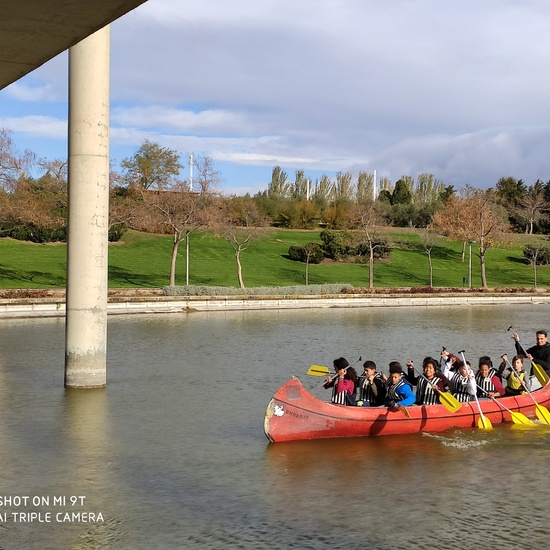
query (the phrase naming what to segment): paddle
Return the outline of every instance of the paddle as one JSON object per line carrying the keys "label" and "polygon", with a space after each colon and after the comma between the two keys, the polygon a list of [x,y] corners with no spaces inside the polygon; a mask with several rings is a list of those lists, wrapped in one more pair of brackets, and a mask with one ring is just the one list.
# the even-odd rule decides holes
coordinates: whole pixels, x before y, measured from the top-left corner
{"label": "paddle", "polygon": [[406,407],[402,405],[398,404],[396,406],[406,417],[410,419],[411,418],[410,413]]}
{"label": "paddle", "polygon": [[533,371],[536,377],[542,386],[545,386],[550,380],[550,378],[548,374],[542,367],[542,366],[536,363],[532,360],[531,359],[532,368],[533,366]]}
{"label": "paddle", "polygon": [[[331,374],[331,372],[327,366],[319,365],[311,365],[307,370],[306,374],[314,376],[327,376]],[[347,366],[344,370],[347,371],[348,368],[354,365],[362,360],[361,355],[355,362]],[[335,380],[338,375],[338,372],[332,376],[332,380]]]}
{"label": "paddle", "polygon": [[476,384],[479,389],[488,397],[509,413],[514,423],[520,425],[528,425],[533,426],[537,425],[532,421],[523,414],[519,412],[512,411],[494,397],[490,395],[482,388]]}
{"label": "paddle", "polygon": [[457,400],[451,393],[442,391],[429,381],[428,378],[414,369],[413,369],[415,373],[422,377],[427,383],[431,385],[434,390],[438,393],[439,400],[450,412],[454,413],[458,411],[461,407],[462,403]]}
{"label": "paddle", "polygon": [[[530,359],[532,366],[532,371],[535,375],[541,385],[544,386],[550,382],[550,377],[546,371],[542,367],[542,366],[534,362],[533,359]],[[525,357],[529,359],[528,354],[521,344],[519,340],[519,335],[518,340],[514,339],[517,342],[518,346]],[[514,326],[510,326],[506,331],[510,331]]]}
{"label": "paddle", "polygon": [[[484,416],[477,396],[477,392],[474,390],[474,395],[480,416],[477,423],[480,429],[492,429],[492,425],[490,420]],[[468,371],[468,374],[473,374],[471,368],[467,364],[466,359],[464,355],[464,350],[459,352],[462,358],[462,360]]]}
{"label": "paddle", "polygon": [[[533,401],[535,405],[535,409],[536,415],[540,422],[547,425],[550,425],[550,413],[546,407],[539,405],[533,396],[530,390],[525,386],[525,389]],[[519,375],[507,359],[507,362],[511,369],[513,374],[519,379]]]}
{"label": "paddle", "polygon": [[306,374],[308,375],[317,376],[326,376],[332,374],[327,366],[317,365],[311,365],[308,370]]}

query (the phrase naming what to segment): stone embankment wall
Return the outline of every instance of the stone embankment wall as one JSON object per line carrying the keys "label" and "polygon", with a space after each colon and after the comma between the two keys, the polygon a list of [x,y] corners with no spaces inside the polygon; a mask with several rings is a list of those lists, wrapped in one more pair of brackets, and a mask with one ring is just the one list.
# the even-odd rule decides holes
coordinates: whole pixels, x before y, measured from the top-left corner
{"label": "stone embankment wall", "polygon": [[[550,293],[519,293],[507,294],[486,292],[488,293],[456,294],[449,293],[433,294],[396,294],[356,295],[240,297],[236,296],[226,297],[171,297],[155,295],[110,296],[108,306],[108,314],[122,314],[183,313],[217,311],[240,310],[298,309],[305,308],[337,308],[419,306],[461,306],[500,304],[550,304]],[[64,317],[65,313],[64,295],[39,298],[18,298],[0,299],[0,318]]]}

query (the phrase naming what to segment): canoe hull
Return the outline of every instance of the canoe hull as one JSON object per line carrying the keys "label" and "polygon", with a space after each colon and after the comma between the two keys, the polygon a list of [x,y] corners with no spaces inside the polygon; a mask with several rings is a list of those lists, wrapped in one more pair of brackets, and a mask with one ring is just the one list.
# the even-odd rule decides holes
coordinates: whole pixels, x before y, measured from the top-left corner
{"label": "canoe hull", "polygon": [[[421,432],[440,432],[451,429],[476,427],[480,416],[475,402],[463,403],[459,411],[451,414],[443,405],[413,406],[407,408],[410,418],[397,409],[393,410],[386,407],[353,407],[337,405],[320,400],[307,391],[295,376],[276,392],[267,407],[264,418],[264,431],[268,439],[273,442],[328,438],[407,434]],[[529,418],[536,418],[534,401],[529,394],[501,398],[497,400],[513,412],[520,412]],[[479,400],[483,414],[494,424],[511,421],[510,413],[491,400]],[[532,393],[539,405],[546,406],[550,403],[550,384]]]}

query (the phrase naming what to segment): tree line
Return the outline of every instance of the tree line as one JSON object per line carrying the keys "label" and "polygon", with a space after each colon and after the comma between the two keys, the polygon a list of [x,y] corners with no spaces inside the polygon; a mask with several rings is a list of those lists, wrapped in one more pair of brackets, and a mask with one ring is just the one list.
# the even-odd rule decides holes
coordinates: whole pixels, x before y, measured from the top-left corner
{"label": "tree line", "polygon": [[[272,227],[307,229],[317,228],[347,232],[347,238],[354,238],[350,246],[359,251],[369,265],[369,287],[373,285],[374,262],[389,245],[379,234],[387,226],[418,228],[422,244],[431,264],[431,251],[440,234],[475,245],[480,262],[483,287],[487,286],[485,271],[486,252],[510,231],[546,234],[550,233],[550,183],[539,180],[530,186],[511,177],[500,178],[493,189],[483,190],[468,186],[458,191],[451,185],[443,183],[432,174],[421,174],[415,179],[406,175],[393,184],[386,178],[381,178],[376,188],[373,175],[362,171],[355,177],[349,172],[339,172],[334,180],[325,175],[313,182],[305,176],[304,170],[297,170],[293,182],[279,166],[274,167],[266,189],[252,196],[223,196],[219,190],[221,177],[208,156],[193,158],[193,181],[179,177],[183,167],[180,153],[146,139],[135,154],[121,162],[119,171],[112,168],[110,176],[109,240],[120,240],[127,229],[171,235],[173,244],[169,272],[169,283],[174,286],[179,245],[186,243],[186,273],[189,273],[189,237],[193,232],[207,229],[226,239],[235,257],[239,286],[244,288],[241,255],[253,240],[265,234]],[[8,129],[0,129],[0,235],[35,242],[65,241],[66,235],[68,175],[66,160],[40,160],[30,151],[19,152]],[[318,258],[320,253],[312,247],[306,254],[293,252],[294,257]],[[544,255],[538,248],[527,258],[535,266]]]}

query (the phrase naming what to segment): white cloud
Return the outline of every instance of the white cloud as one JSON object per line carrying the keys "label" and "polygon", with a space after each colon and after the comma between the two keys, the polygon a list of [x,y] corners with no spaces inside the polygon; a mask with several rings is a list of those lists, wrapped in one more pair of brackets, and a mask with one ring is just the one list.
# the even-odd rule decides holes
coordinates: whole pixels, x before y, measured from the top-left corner
{"label": "white cloud", "polygon": [[[148,138],[182,152],[206,154],[223,163],[232,163],[246,174],[250,167],[281,165],[288,169],[325,170],[376,169],[394,181],[404,174],[431,172],[447,183],[491,185],[503,174],[526,179],[550,179],[548,155],[550,116],[546,103],[550,93],[550,51],[545,44],[550,5],[534,0],[468,0],[440,2],[436,0],[394,0],[385,3],[378,0],[235,0],[150,0],[112,25],[112,156],[121,159]],[[61,113],[47,112],[47,103],[23,102],[24,98],[37,100],[63,96],[66,85],[66,61],[48,63],[8,91],[16,112],[0,110],[13,121],[39,115],[62,119]],[[48,132],[43,128],[14,122],[21,131]],[[242,178],[227,185],[243,185]]]}
{"label": "white cloud", "polygon": [[255,125],[245,113],[238,113],[220,109],[208,109],[196,112],[160,106],[151,105],[142,107],[116,108],[112,111],[112,121],[119,125],[136,126],[147,128],[161,127],[176,131],[188,133],[196,133],[200,135],[247,133],[256,131]]}
{"label": "white cloud", "polygon": [[31,115],[17,118],[13,117],[0,118],[0,127],[8,128],[14,132],[22,133],[36,137],[42,137],[60,139],[66,139],[67,135],[67,121],[53,118],[48,116]]}
{"label": "white cloud", "polygon": [[16,100],[27,102],[52,101],[58,100],[59,97],[55,89],[49,84],[33,87],[16,82],[6,89],[6,94]]}

